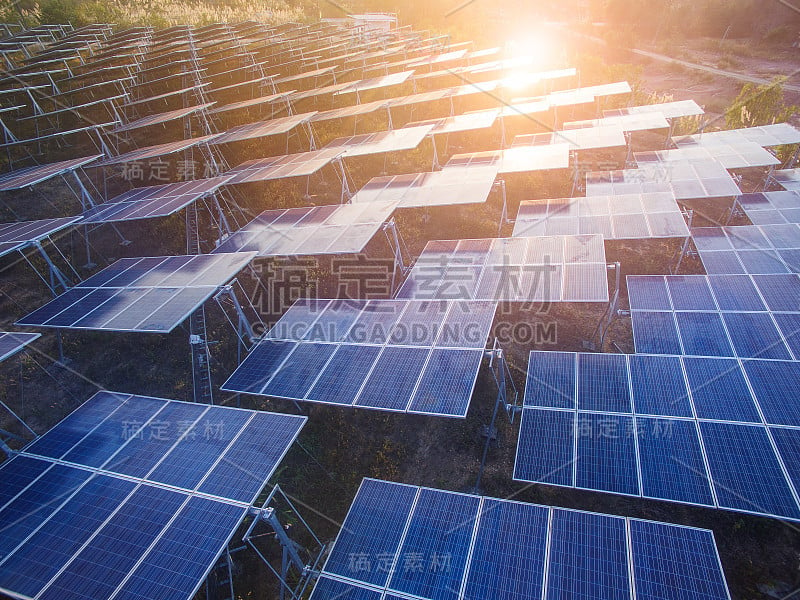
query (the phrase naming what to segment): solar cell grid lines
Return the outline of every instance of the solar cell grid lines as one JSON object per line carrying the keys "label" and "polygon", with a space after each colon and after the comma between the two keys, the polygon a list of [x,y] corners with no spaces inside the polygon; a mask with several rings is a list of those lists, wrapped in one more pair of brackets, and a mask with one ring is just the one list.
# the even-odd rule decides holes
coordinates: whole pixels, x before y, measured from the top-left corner
{"label": "solar cell grid lines", "polygon": [[669,193],[652,193],[615,196],[597,196],[528,201],[522,201],[515,222],[513,236],[518,237],[531,237],[539,235],[559,235],[602,234],[605,239],[628,239],[688,237],[690,232],[675,198]]}
{"label": "solar cell grid lines", "polygon": [[409,80],[414,74],[414,70],[409,70],[388,75],[351,82],[346,86],[334,92],[334,95],[341,95],[349,93],[354,93],[402,84]]}
{"label": "solar cell grid lines", "polygon": [[0,519],[4,525],[3,556],[0,560],[0,589],[15,596],[69,599],[91,597],[124,598],[145,596],[156,599],[193,597],[304,424],[304,417],[204,405],[104,391],[96,394],[60,423],[0,467],[4,496]]}
{"label": "solar cell grid lines", "polygon": [[634,114],[642,114],[652,112],[660,113],[668,119],[672,119],[690,116],[696,116],[704,114],[704,110],[693,100],[685,100],[681,101],[677,101],[657,103],[648,105],[636,106],[618,109],[603,110],[604,116],[616,116]]}
{"label": "solar cell grid lines", "polygon": [[727,169],[769,166],[781,163],[771,152],[751,141],[736,145],[719,144],[714,146],[686,145],[676,149],[656,151],[638,152],[634,153],[635,161],[641,165],[649,163],[669,163],[676,162],[685,163],[697,161],[717,161]]}
{"label": "solar cell grid lines", "polygon": [[32,166],[2,174],[0,174],[0,191],[9,191],[31,186],[35,185],[56,176],[71,172],[95,161],[103,156],[101,153],[97,155],[87,156],[58,162]]}
{"label": "solar cell grid lines", "polygon": [[433,128],[432,124],[414,127],[406,127],[397,129],[351,136],[334,139],[326,145],[323,149],[336,149],[341,151],[343,157],[353,157],[390,152],[395,152],[417,148]]}
{"label": "solar cell grid lines", "polygon": [[271,94],[222,105],[212,109],[209,112],[210,116],[241,109],[249,108],[263,104],[273,104],[290,100],[296,91],[294,90]]}
{"label": "solar cell grid lines", "polygon": [[641,131],[645,130],[669,128],[669,123],[663,114],[655,112],[647,112],[645,113],[637,113],[607,116],[597,119],[579,121],[565,122],[563,126],[564,130],[571,130],[583,128],[615,126],[620,128],[625,132]]}
{"label": "solar cell grid lines", "polygon": [[492,165],[463,167],[448,165],[440,171],[391,176],[377,177],[372,179],[353,196],[351,203],[356,204],[382,202],[396,202],[398,208],[407,208],[461,204],[482,203],[487,200],[498,172],[497,167]]}
{"label": "solar cell grid lines", "polygon": [[489,128],[493,126],[499,115],[500,111],[497,109],[476,111],[448,117],[408,123],[405,127],[411,127],[429,125],[433,126],[429,135],[438,135],[455,133],[480,129]]}
{"label": "solar cell grid lines", "polygon": [[[405,597],[442,600],[500,598],[552,598],[585,596],[595,598],[702,598],[706,600],[726,600],[730,599],[712,531],[668,524],[457,493],[364,478],[311,596],[312,600],[347,598],[363,600],[398,600]],[[408,556],[422,556],[421,568],[409,568]],[[439,556],[448,556],[447,568],[439,566]],[[390,566],[384,569],[374,566],[385,560]],[[352,555],[363,557],[363,562],[353,563]],[[505,543],[496,543],[500,535]]]}
{"label": "solar cell grid lines", "polygon": [[741,192],[736,183],[723,165],[715,161],[696,162],[646,163],[635,169],[601,172],[591,172],[586,175],[586,196],[602,195],[609,196],[637,193],[664,192],[672,192],[677,200],[739,196]]}
{"label": "solar cell grid lines", "polygon": [[42,334],[33,333],[11,332],[6,332],[0,331],[0,363],[21,351],[29,344],[39,338]]}
{"label": "solar cell grid lines", "polygon": [[196,200],[211,195],[228,182],[228,176],[219,177],[145,187],[135,188],[90,209],[82,214],[82,224],[116,222],[167,216],[184,208]]}
{"label": "solar cell grid lines", "polygon": [[772,173],[772,177],[783,189],[790,191],[800,191],[800,168],[795,168],[793,169],[789,169],[777,170]]}
{"label": "solar cell grid lines", "polygon": [[472,302],[381,300],[300,300],[293,305],[256,347],[221,388],[230,391],[398,412],[407,412],[463,418],[467,411],[496,306],[495,302]]}
{"label": "solar cell grid lines", "polygon": [[312,117],[311,122],[319,122],[343,118],[360,116],[374,112],[381,109],[388,108],[391,104],[391,100],[378,100],[370,102],[357,104],[340,108],[336,108],[325,111],[319,112]]}
{"label": "solar cell grid lines", "polygon": [[244,252],[233,254],[199,255],[121,259],[18,321],[19,325],[56,328],[167,333],[175,328],[251,261],[255,253]]}
{"label": "solar cell grid lines", "polygon": [[629,276],[628,281],[629,298],[632,315],[634,344],[638,352],[661,354],[710,355],[729,357],[794,360],[800,355],[800,336],[798,332],[800,305],[796,295],[800,290],[800,278],[794,274],[755,275],[736,274],[732,275],[654,276]]}
{"label": "solar cell grid lines", "polygon": [[569,155],[570,149],[569,144],[555,143],[544,145],[526,145],[514,146],[502,150],[457,154],[451,157],[445,167],[469,166],[473,169],[480,165],[497,165],[499,174],[504,174],[556,169],[566,169],[569,165]]}
{"label": "solar cell grid lines", "polygon": [[126,152],[120,155],[109,157],[103,160],[91,164],[91,167],[95,167],[99,168],[119,164],[146,160],[157,157],[176,153],[203,144],[211,143],[219,134],[213,134],[172,142],[139,148]]}
{"label": "solar cell grid lines", "polygon": [[217,135],[209,142],[214,145],[218,145],[276,135],[287,133],[302,124],[310,121],[316,111],[295,115],[291,115],[268,120],[245,124],[228,130],[223,133]]}
{"label": "solar cell grid lines", "polygon": [[608,288],[604,247],[601,235],[578,236],[526,237],[491,239],[434,241],[428,243],[397,294],[398,298],[428,299],[462,299],[519,302],[608,302]]}
{"label": "solar cell grid lines", "polygon": [[64,217],[60,218],[18,222],[0,224],[0,256],[22,249],[34,242],[38,242],[52,235],[69,227],[79,221],[81,217]]}
{"label": "solar cell grid lines", "polygon": [[795,361],[751,360],[710,357],[590,354],[559,352],[531,352],[514,475],[514,479],[692,504],[800,521],[796,484],[789,474],[798,472],[798,454],[771,440],[800,437],[800,412],[787,406],[785,392],[776,392],[773,382],[780,379],[789,390],[800,386],[800,372]]}
{"label": "solar cell grid lines", "polygon": [[241,164],[226,172],[224,176],[231,176],[229,183],[234,184],[262,181],[291,177],[311,175],[341,155],[341,151],[337,149],[322,149],[314,151],[256,159]]}
{"label": "solar cell grid lines", "polygon": [[746,194],[739,196],[736,200],[736,204],[743,209],[747,216],[754,225],[793,224],[800,224],[800,190],[798,191],[780,191]]}
{"label": "solar cell grid lines", "polygon": [[145,127],[166,123],[175,120],[181,119],[206,110],[215,104],[212,102],[161,113],[151,114],[129,123],[124,124],[112,130],[112,133],[121,133]]}
{"label": "solar cell grid lines", "polygon": [[215,252],[257,252],[259,256],[276,256],[341,254],[354,253],[362,250],[396,208],[396,201],[380,201],[369,204],[351,204],[271,210],[262,213],[252,221],[220,243]]}
{"label": "solar cell grid lines", "polygon": [[681,136],[673,137],[673,142],[679,147],[686,145],[705,145],[714,146],[721,143],[735,145],[748,141],[766,147],[800,143],[800,130],[787,123],[778,123],[776,124],[747,128],[701,133],[688,136]]}
{"label": "solar cell grid lines", "polygon": [[603,127],[592,127],[533,134],[517,135],[513,141],[512,148],[528,146],[536,146],[554,144],[568,144],[571,150],[589,150],[601,148],[626,147],[627,143],[623,130],[617,126],[605,126]]}
{"label": "solar cell grid lines", "polygon": [[798,255],[800,248],[800,224],[769,224],[720,227],[692,228],[692,239],[705,269],[708,274],[739,274],[743,273],[760,274],[791,273],[800,272],[800,263]]}

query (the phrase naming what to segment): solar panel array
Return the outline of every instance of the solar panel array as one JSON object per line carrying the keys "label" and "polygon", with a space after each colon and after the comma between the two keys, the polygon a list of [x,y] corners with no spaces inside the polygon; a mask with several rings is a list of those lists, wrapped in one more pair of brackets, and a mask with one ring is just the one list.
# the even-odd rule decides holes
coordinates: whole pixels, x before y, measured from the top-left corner
{"label": "solar panel array", "polygon": [[67,217],[63,218],[47,219],[32,221],[0,224],[0,257],[11,252],[24,249],[32,243],[39,242],[58,232],[67,228],[79,221],[81,217]]}
{"label": "solar panel array", "polygon": [[228,391],[390,411],[457,417],[466,415],[495,311],[495,302],[388,300],[298,300],[283,316],[221,387]]}
{"label": "solar panel array", "polygon": [[791,169],[777,170],[772,173],[773,179],[782,187],[786,190],[791,191],[800,191],[800,168]]}
{"label": "solar panel array", "polygon": [[653,112],[659,113],[668,119],[674,119],[682,117],[695,116],[704,114],[704,110],[693,100],[686,100],[657,103],[646,105],[629,107],[618,109],[608,109],[603,111],[604,116],[617,116],[650,113]]}
{"label": "solar panel array", "polygon": [[103,391],[94,395],[59,424],[0,466],[0,478],[4,483],[0,505],[0,520],[4,533],[0,546],[0,590],[18,597],[61,598],[192,598],[226,546],[303,426],[305,417],[213,406]]}
{"label": "solar panel array", "polygon": [[685,136],[674,137],[673,140],[678,147],[685,145],[702,145],[715,146],[721,144],[738,145],[744,142],[751,142],[766,147],[800,143],[800,130],[787,123],[776,124],[754,127],[702,133]]}
{"label": "solar panel array", "polygon": [[355,157],[388,152],[397,152],[416,148],[433,129],[433,125],[419,125],[421,126],[408,127],[380,132],[370,133],[338,138],[328,143],[323,149],[340,151],[343,157]]}
{"label": "solar panel array", "polygon": [[499,174],[504,174],[546,170],[565,169],[569,167],[570,147],[567,143],[553,143],[544,145],[517,145],[501,150],[456,154],[451,157],[446,166],[464,166],[497,165]]}
{"label": "solar panel array", "polygon": [[634,158],[639,165],[644,165],[650,163],[684,163],[698,161],[703,162],[716,161],[728,169],[771,166],[781,164],[777,157],[761,146],[752,142],[747,142],[737,145],[719,144],[714,146],[694,145],[686,144],[676,149],[655,151],[638,152],[634,153]]}
{"label": "solar panel array", "polygon": [[526,237],[559,235],[601,234],[606,239],[637,239],[667,237],[689,237],[689,230],[675,199],[670,193],[653,193],[612,196],[596,196],[528,201],[521,202],[514,226],[514,237]]}
{"label": "solar panel array", "polygon": [[800,224],[800,191],[775,191],[760,193],[744,194],[738,197],[736,201],[738,206],[742,208],[750,221],[755,225],[794,224]]}
{"label": "solar panel array", "polygon": [[196,255],[121,259],[19,320],[18,325],[56,328],[167,333],[173,330],[252,260],[255,252],[243,252],[234,254]]}
{"label": "solar panel array", "polygon": [[32,186],[57,176],[70,172],[86,165],[102,157],[102,155],[94,155],[52,163],[32,166],[0,175],[0,191],[7,191],[19,189]]}
{"label": "solar panel array", "polygon": [[748,273],[755,274],[794,273],[800,272],[800,224],[774,224],[772,225],[759,225],[692,228],[692,238],[707,274],[727,274]]}
{"label": "solar panel array", "polygon": [[364,478],[314,590],[311,600],[332,600],[339,598],[371,600],[409,598],[441,600],[500,598],[689,598],[727,600],[729,595],[711,531],[668,524],[457,493]]}
{"label": "solar panel array", "polygon": [[799,520],[798,487],[800,483],[800,411],[791,396],[800,384],[800,363],[793,361],[745,360],[710,357],[531,352],[514,478],[520,480],[729,509],[747,513]]}
{"label": "solar panel array", "polygon": [[793,274],[772,275],[739,275],[629,276],[628,283],[636,351],[646,353],[796,360],[800,357],[797,332],[800,316],[800,278]]}
{"label": "solar panel array", "polygon": [[524,302],[608,302],[607,269],[602,235],[564,236],[430,241],[419,256],[410,274],[397,293],[397,297],[419,300],[449,299]]}
{"label": "solar panel array", "polygon": [[591,172],[586,175],[586,195],[619,195],[671,191],[677,200],[738,196],[741,192],[736,183],[723,165],[715,161],[705,162],[644,163],[635,169],[602,172]]}
{"label": "solar panel array", "polygon": [[1,362],[23,350],[27,345],[39,338],[42,334],[34,333],[10,332],[0,331],[0,362]]}

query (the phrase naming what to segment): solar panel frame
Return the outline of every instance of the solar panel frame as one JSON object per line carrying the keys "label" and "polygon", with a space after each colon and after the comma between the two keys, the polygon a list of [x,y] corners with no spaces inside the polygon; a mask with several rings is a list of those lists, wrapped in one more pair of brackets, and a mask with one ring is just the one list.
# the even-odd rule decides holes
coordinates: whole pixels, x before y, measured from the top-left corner
{"label": "solar panel frame", "polygon": [[40,337],[42,335],[37,333],[9,332],[0,331],[0,363],[25,349],[25,347]]}
{"label": "solar panel frame", "polygon": [[773,171],[772,176],[775,182],[779,184],[784,189],[790,191],[800,191],[800,168],[796,168],[792,169],[785,169]]}
{"label": "solar panel frame", "polygon": [[672,191],[677,200],[724,197],[741,195],[741,191],[726,169],[719,162],[698,162],[687,163],[646,163],[635,169],[601,172],[591,172],[586,175],[586,196]]}
{"label": "solar panel frame", "polygon": [[160,113],[151,114],[131,122],[123,124],[110,132],[117,134],[155,125],[164,124],[174,120],[182,119],[198,113],[205,111],[216,103],[211,102]]}
{"label": "solar panel frame", "polygon": [[413,126],[384,131],[337,138],[328,143],[323,149],[339,150],[343,158],[349,158],[388,152],[395,152],[415,149],[431,132],[433,125]]}
{"label": "solar panel frame", "polygon": [[60,218],[18,222],[0,224],[0,257],[11,252],[24,249],[32,243],[38,243],[52,235],[69,227],[80,221],[80,217],[64,217]]}
{"label": "solar panel frame", "polygon": [[37,165],[21,169],[0,175],[0,192],[21,189],[26,187],[30,187],[54,177],[68,173],[80,168],[102,157],[102,154],[100,154],[41,165]]}
{"label": "solar panel frame", "polygon": [[569,167],[569,158],[570,148],[568,144],[562,143],[540,145],[524,145],[514,146],[501,150],[467,153],[453,155],[445,166],[498,165],[498,174],[505,174],[557,169],[565,169]]}
{"label": "solar panel frame", "polygon": [[316,111],[305,113],[250,123],[238,126],[216,135],[209,143],[215,146],[234,142],[250,140],[258,138],[288,133],[295,128],[310,121]]}
{"label": "solar panel frame", "polygon": [[742,209],[753,225],[790,224],[800,224],[800,191],[773,191],[769,192],[743,194],[736,199],[736,206]]}
{"label": "solar panel frame", "polygon": [[796,252],[800,247],[800,224],[771,224],[769,225],[751,225],[692,228],[692,239],[705,269],[708,274],[731,274],[735,273],[760,274],[795,273],[800,272],[800,268],[795,259]]}
{"label": "solar panel frame", "polygon": [[314,151],[255,159],[241,164],[226,172],[224,176],[230,176],[229,185],[271,180],[291,177],[312,175],[325,166],[340,156],[341,152],[334,150],[319,149]]}
{"label": "solar panel frame", "polygon": [[650,112],[656,112],[662,114],[669,119],[701,115],[705,112],[694,100],[684,100],[680,101],[665,102],[617,109],[608,109],[603,111],[603,116],[612,116],[630,114],[640,114]]}
{"label": "solar panel frame", "polygon": [[201,144],[208,144],[221,134],[212,134],[203,136],[134,149],[117,156],[112,156],[98,162],[94,162],[90,166],[94,168],[101,168],[118,164],[141,161],[161,156],[172,154],[183,151]]}

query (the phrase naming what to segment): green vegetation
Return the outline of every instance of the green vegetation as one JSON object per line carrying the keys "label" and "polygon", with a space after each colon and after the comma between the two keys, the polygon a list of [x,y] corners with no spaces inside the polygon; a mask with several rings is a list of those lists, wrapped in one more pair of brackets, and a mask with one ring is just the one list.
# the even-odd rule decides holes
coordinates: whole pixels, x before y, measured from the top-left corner
{"label": "green vegetation", "polygon": [[785,122],[800,111],[800,106],[786,104],[783,91],[783,85],[786,81],[786,77],[776,77],[768,84],[760,85],[746,84],[731,105],[725,112],[726,126],[730,129],[734,128],[758,126],[767,124]]}

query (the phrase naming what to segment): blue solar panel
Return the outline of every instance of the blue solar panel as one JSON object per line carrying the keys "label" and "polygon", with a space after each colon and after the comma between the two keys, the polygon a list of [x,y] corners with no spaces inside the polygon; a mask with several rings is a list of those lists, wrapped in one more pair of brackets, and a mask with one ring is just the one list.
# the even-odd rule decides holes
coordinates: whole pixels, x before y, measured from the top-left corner
{"label": "blue solar panel", "polygon": [[706,278],[702,277],[688,276],[671,276],[667,278],[667,283],[672,300],[674,310],[716,310],[716,305]]}
{"label": "blue solar panel", "polygon": [[547,352],[532,352],[530,356],[524,402],[526,406],[540,406],[572,409],[576,407],[576,355],[571,353]]}
{"label": "blue solar panel", "polygon": [[711,531],[684,527],[670,526],[654,522],[630,519],[630,540],[636,596],[643,600],[671,600],[682,598],[697,600],[728,600],[729,595]]}
{"label": "blue solar panel", "polygon": [[683,354],[698,356],[733,356],[733,351],[729,342],[719,313],[686,313],[675,313],[684,349]]}
{"label": "blue solar panel", "polygon": [[552,512],[551,538],[546,600],[572,599],[585,600],[601,598],[605,600],[626,600],[630,599],[625,519],[603,515],[557,509]]}
{"label": "blue solar panel", "polygon": [[199,492],[248,503],[252,503],[280,462],[284,455],[299,433],[305,422],[304,417],[274,413],[258,412],[221,458],[220,462],[212,469],[198,489]]}
{"label": "blue solar panel", "polygon": [[666,354],[679,355],[683,353],[673,314],[668,312],[632,312],[634,343],[637,353],[654,354]]}
{"label": "blue solar panel", "polygon": [[231,411],[223,407],[211,406],[193,429],[180,439],[148,477],[149,480],[192,490],[217,460],[238,433],[250,419],[253,413],[249,411]]}
{"label": "blue solar panel", "polygon": [[727,423],[701,422],[701,432],[719,506],[749,512],[775,515],[796,519],[800,518],[800,511],[768,438],[766,430],[760,427]]}
{"label": "blue solar panel", "polygon": [[487,499],[482,506],[464,592],[463,600],[483,600],[490,598],[509,600],[526,600],[530,598],[540,598],[543,584],[548,523],[548,509],[534,505]]}
{"label": "blue solar panel", "polygon": [[416,487],[391,484],[365,479],[362,483],[325,566],[325,571],[379,586],[385,586],[391,569],[418,490]]}
{"label": "blue solar panel", "polygon": [[411,517],[407,532],[400,549],[398,561],[388,586],[393,590],[436,600],[454,600],[458,597],[480,501],[478,497],[426,489],[422,489]]}
{"label": "blue solar panel", "polygon": [[177,441],[182,433],[191,430],[192,426],[208,408],[208,406],[191,403],[172,402],[160,411],[155,419],[142,428],[136,428],[136,424],[130,424],[126,427],[121,426],[120,435],[129,439],[127,444],[104,465],[103,469],[135,477],[144,477],[164,456]]}
{"label": "blue solar panel", "polygon": [[361,306],[347,300],[333,300],[312,325],[308,329],[303,336],[304,340],[336,342],[343,339],[361,312]]}
{"label": "blue solar panel", "polygon": [[800,376],[800,363],[792,361],[743,361],[743,365],[757,401],[767,424],[800,426]]}
{"label": "blue solar panel", "polygon": [[717,275],[708,278],[720,310],[727,311],[764,311],[766,308],[755,285],[749,276],[741,275]]}
{"label": "blue solar panel", "polygon": [[[382,596],[381,592],[339,581],[322,576],[318,581],[310,600],[381,600]],[[386,600],[393,596],[385,596]]]}
{"label": "blue solar panel", "polygon": [[89,433],[63,457],[64,460],[93,467],[100,467],[110,458],[112,454],[119,450],[128,439],[127,433],[133,435],[162,409],[168,401],[153,398],[137,397],[135,401],[122,404],[117,410]]}
{"label": "blue solar panel", "polygon": [[642,494],[647,497],[713,506],[714,502],[709,483],[707,479],[702,450],[695,422],[686,420],[637,417],[637,436],[642,478]]}
{"label": "blue solar panel", "polygon": [[275,371],[271,380],[261,392],[262,394],[289,398],[303,398],[337,347],[333,344],[311,343],[298,344],[286,362]]}
{"label": "blue solar panel", "polygon": [[800,492],[800,429],[794,429],[771,427],[770,432],[777,448],[780,456],[795,490]]}
{"label": "blue solar panel", "polygon": [[585,410],[620,412],[631,412],[632,408],[628,384],[626,357],[620,354],[578,354],[578,409]]}
{"label": "blue solar panel", "polygon": [[[33,597],[43,588],[65,563],[69,561],[79,549],[134,488],[136,484],[120,479],[103,476],[97,476],[92,479],[42,526],[22,547],[3,563],[0,572],[0,587]],[[52,513],[52,507],[48,507],[47,514]]]}
{"label": "blue solar panel", "polygon": [[104,392],[100,392],[94,396],[90,402],[85,403],[60,422],[58,427],[51,430],[26,447],[26,452],[54,458],[60,458],[71,448],[75,445],[101,421],[109,416],[113,411],[117,409],[128,396]]}
{"label": "blue solar panel", "polygon": [[787,275],[754,275],[753,278],[766,303],[770,310],[775,311],[790,311],[795,312],[800,311],[800,277],[793,274]]}
{"label": "blue solar panel", "polygon": [[364,309],[345,337],[344,341],[352,343],[383,344],[387,342],[394,325],[399,318],[406,303],[382,301],[370,301]]}
{"label": "blue solar panel", "polygon": [[382,348],[378,346],[352,346],[344,345],[339,347],[314,385],[306,396],[309,400],[339,404],[351,405]]}
{"label": "blue solar panel", "polygon": [[672,306],[664,277],[660,276],[638,276],[627,279],[627,285],[630,308],[636,310],[670,310]]}
{"label": "blue solar panel", "polygon": [[248,393],[259,393],[265,386],[275,370],[286,358],[296,345],[294,342],[274,341],[266,340],[261,342],[253,348],[243,362],[223,385],[220,389]]}
{"label": "blue solar panel", "polygon": [[55,465],[26,489],[25,493],[8,503],[0,512],[0,556],[5,556],[10,552],[41,524],[44,519],[51,514],[53,510],[75,493],[90,477],[90,472],[59,465]]}
{"label": "blue solar panel", "polygon": [[698,419],[708,419],[760,423],[761,419],[737,360],[733,359],[701,358],[684,358],[684,363]]}
{"label": "blue solar panel", "polygon": [[[483,356],[483,351],[478,349],[466,350],[458,350],[443,348],[435,348],[432,352],[413,398],[408,408],[409,412],[417,412],[441,415],[465,416],[468,409],[475,381]],[[441,376],[446,373],[446,377]]]}
{"label": "blue solar panel", "polygon": [[579,413],[577,424],[577,458],[576,487],[626,494],[638,495],[639,491],[633,418],[628,416],[588,413]]}
{"label": "blue solar panel", "polygon": [[515,480],[532,481],[568,486],[574,485],[573,476],[575,456],[576,414],[572,411],[560,411],[541,409],[525,409],[522,416],[514,474]]}
{"label": "blue solar panel", "polygon": [[0,509],[52,465],[51,463],[19,455],[0,464],[0,481],[4,482],[0,490]]}
{"label": "blue solar panel", "polygon": [[115,596],[115,600],[169,600],[179,597],[190,597],[204,578],[211,564],[217,559],[245,514],[246,508],[213,501],[198,497],[192,497]]}
{"label": "blue solar panel", "polygon": [[778,325],[786,344],[794,355],[794,359],[800,359],[800,313],[774,313],[773,316]]}
{"label": "blue solar panel", "polygon": [[765,358],[789,360],[791,357],[774,322],[768,313],[740,313],[723,313],[723,319],[729,332],[735,348],[736,355],[745,358]]}
{"label": "blue solar panel", "polygon": [[356,400],[356,405],[361,406],[401,411],[405,410],[410,396],[415,387],[429,353],[428,348],[411,348],[391,346],[386,346],[378,359],[372,372]]}
{"label": "blue solar panel", "polygon": [[125,502],[119,510],[46,589],[40,597],[44,600],[62,600],[66,597],[73,598],[92,598],[109,597],[182,505],[188,496],[163,489],[143,485]]}
{"label": "blue solar panel", "polygon": [[663,356],[631,355],[629,359],[631,380],[635,412],[640,414],[693,417],[693,412],[679,356]]}

